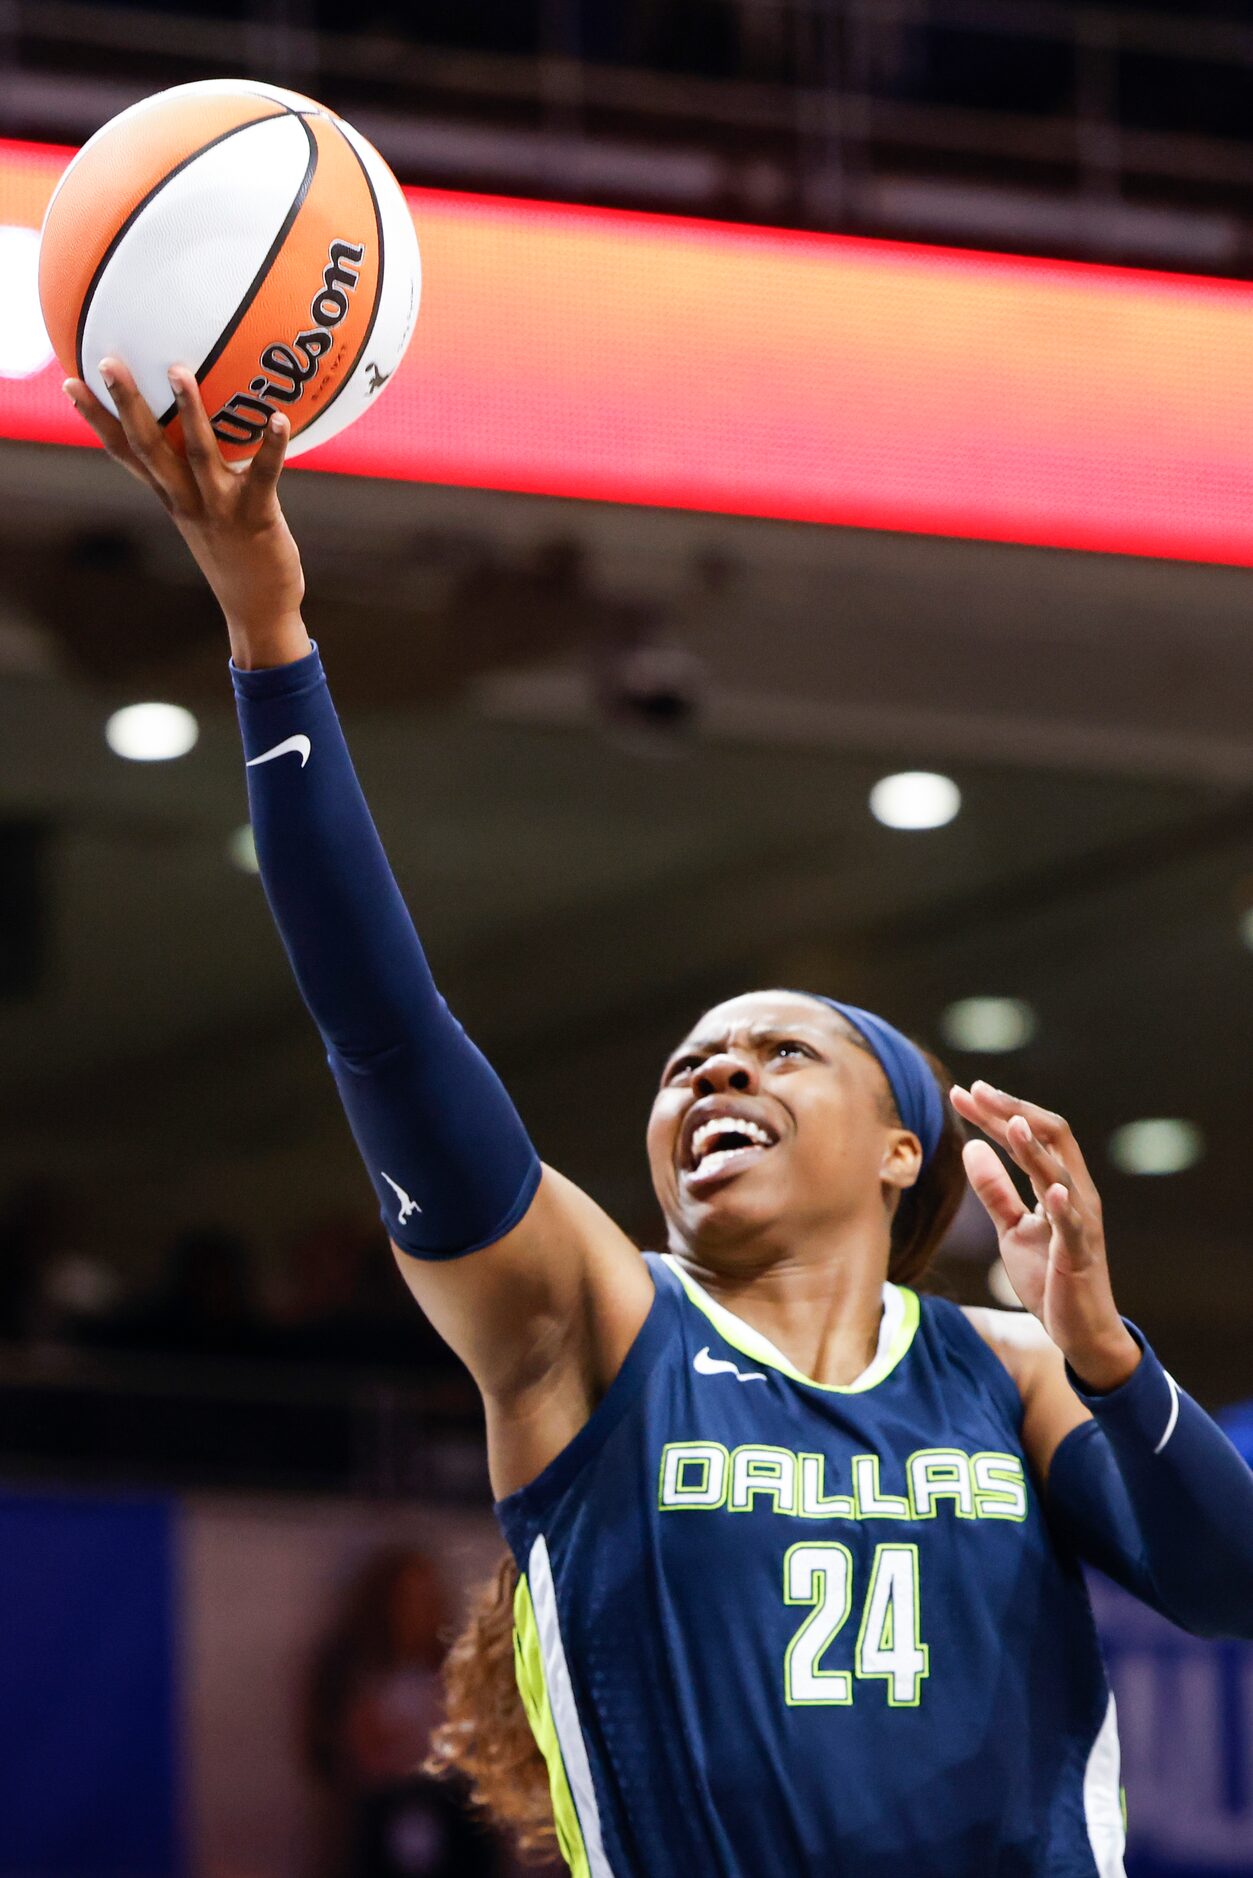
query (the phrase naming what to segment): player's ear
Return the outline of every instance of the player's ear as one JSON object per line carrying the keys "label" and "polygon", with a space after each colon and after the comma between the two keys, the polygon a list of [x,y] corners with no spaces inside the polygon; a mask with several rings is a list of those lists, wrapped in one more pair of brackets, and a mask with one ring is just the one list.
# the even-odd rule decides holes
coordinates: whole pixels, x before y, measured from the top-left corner
{"label": "player's ear", "polygon": [[914,1187],[922,1171],[923,1153],[921,1141],[913,1131],[897,1127],[888,1131],[880,1167],[880,1178],[883,1183],[902,1191]]}

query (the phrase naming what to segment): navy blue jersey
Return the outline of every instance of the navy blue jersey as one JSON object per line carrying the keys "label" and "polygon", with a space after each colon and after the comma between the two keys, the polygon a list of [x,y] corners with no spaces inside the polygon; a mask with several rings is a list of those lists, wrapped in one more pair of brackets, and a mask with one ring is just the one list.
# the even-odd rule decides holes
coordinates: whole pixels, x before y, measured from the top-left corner
{"label": "navy blue jersey", "polygon": [[518,1684],[549,1769],[561,1847],[577,1878],[867,1878],[1113,1878],[1124,1870],[1115,1714],[1080,1571],[1051,1538],[1021,1447],[1021,1399],[1008,1373],[956,1305],[888,1284],[877,1357],[855,1384],[831,1388],[802,1377],[770,1342],[711,1298],[667,1255],[646,1254],[657,1296],[621,1370],[585,1427],[539,1477],[496,1508],[521,1573],[515,1605]]}

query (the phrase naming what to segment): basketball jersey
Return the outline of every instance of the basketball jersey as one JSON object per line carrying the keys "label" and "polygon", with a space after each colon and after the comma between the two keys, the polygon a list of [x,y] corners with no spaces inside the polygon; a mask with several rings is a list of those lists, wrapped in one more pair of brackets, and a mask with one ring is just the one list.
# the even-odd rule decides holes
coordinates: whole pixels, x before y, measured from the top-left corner
{"label": "basketball jersey", "polygon": [[1124,1842],[1115,1713],[1079,1565],[1052,1540],[1021,1446],[1021,1398],[1005,1368],[954,1304],[887,1284],[877,1356],[856,1382],[839,1388],[806,1380],[775,1346],[699,1288],[670,1255],[645,1254],[657,1294],[621,1369],[586,1425],[537,1478],[496,1507],[520,1572],[514,1624],[519,1688],[548,1767],[561,1849],[577,1878],[937,1878],[1122,1878]]}

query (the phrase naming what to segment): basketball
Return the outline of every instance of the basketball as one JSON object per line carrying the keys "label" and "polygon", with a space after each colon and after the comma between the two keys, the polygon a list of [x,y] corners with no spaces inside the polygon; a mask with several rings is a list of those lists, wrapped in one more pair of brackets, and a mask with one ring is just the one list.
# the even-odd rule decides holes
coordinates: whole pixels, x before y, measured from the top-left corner
{"label": "basketball", "polygon": [[234,79],[196,82],[165,90],[130,107],[104,125],[69,164],[49,203],[41,235],[38,290],[49,337],[65,373],[81,378],[111,413],[115,408],[97,367],[105,356],[123,359],[174,448],[181,448],[180,424],[166,372],[177,361],[192,367],[225,459],[244,460],[256,451],[272,413],[283,411],[290,424],[289,458],[343,431],[377,398],[397,368],[413,331],[420,296],[420,256],[411,214],[393,174],[373,146],[351,125],[307,97],[272,86]]}

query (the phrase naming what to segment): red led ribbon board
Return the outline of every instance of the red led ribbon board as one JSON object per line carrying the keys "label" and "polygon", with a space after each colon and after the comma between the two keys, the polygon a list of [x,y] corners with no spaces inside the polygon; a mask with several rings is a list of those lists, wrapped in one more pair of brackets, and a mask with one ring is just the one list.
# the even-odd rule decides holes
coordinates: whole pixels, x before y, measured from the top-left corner
{"label": "red led ribbon board", "polygon": [[[424,255],[424,302],[411,350],[385,395],[348,433],[310,454],[307,467],[348,474],[1253,566],[1253,285],[587,208],[414,190],[408,192]],[[0,436],[81,445],[86,433],[62,397],[55,363],[26,379],[0,378]],[[37,227],[68,150],[0,141],[0,224]]]}

